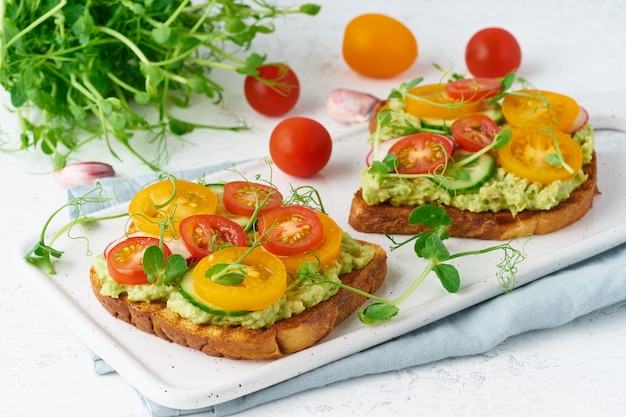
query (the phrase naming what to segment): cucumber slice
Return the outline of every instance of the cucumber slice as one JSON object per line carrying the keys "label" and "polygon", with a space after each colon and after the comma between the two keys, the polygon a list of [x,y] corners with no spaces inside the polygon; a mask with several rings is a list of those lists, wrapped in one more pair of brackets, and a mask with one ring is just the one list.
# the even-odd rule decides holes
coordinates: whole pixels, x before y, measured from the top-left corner
{"label": "cucumber slice", "polygon": [[499,104],[497,104],[488,108],[481,112],[482,113],[486,115],[496,122],[496,124],[501,125],[506,122],[503,113]]}
{"label": "cucumber slice", "polygon": [[224,188],[225,183],[210,183],[212,184],[207,184],[204,186],[212,191],[220,198],[223,196]]}
{"label": "cucumber slice", "polygon": [[[435,129],[440,130],[446,133],[450,133],[450,127],[456,119],[443,119],[421,118],[420,120],[422,128]],[[496,124],[500,125],[504,123],[505,119],[499,104],[495,104],[480,112],[481,113],[486,115],[496,122]]]}
{"label": "cucumber slice", "polygon": [[[462,171],[468,175],[468,178],[461,179],[450,175],[446,175],[442,177],[437,177],[433,180],[450,192],[455,193],[470,191],[479,188],[489,180],[494,174],[496,170],[496,159],[491,155],[487,153],[482,155],[475,161],[462,167]],[[452,158],[457,161],[467,156],[471,155],[471,153],[459,150],[456,150]],[[454,163],[449,168],[454,169]]]}
{"label": "cucumber slice", "polygon": [[455,119],[441,119],[421,118],[420,120],[421,124],[421,128],[428,129],[432,129],[439,130],[446,134],[450,134],[450,127],[454,120]]}
{"label": "cucumber slice", "polygon": [[182,277],[179,286],[179,291],[182,296],[195,306],[210,314],[222,316],[232,316],[230,317],[242,316],[250,313],[250,311],[227,311],[218,309],[205,302],[195,291],[193,283],[193,274],[189,272]]}

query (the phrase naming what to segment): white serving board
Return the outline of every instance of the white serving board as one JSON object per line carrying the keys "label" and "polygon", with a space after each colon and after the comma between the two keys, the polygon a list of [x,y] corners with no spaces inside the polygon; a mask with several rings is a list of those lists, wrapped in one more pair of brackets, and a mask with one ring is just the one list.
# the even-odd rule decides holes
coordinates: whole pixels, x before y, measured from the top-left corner
{"label": "white serving board", "polygon": [[[316,346],[274,361],[239,361],[217,358],[161,340],[110,316],[92,295],[87,273],[95,255],[87,253],[86,241],[62,239],[55,246],[66,253],[56,265],[57,274],[51,277],[21,260],[37,239],[35,235],[18,247],[16,269],[69,328],[145,396],[164,406],[183,409],[197,409],[243,396],[386,341],[500,294],[502,290],[495,277],[496,265],[502,257],[500,252],[464,258],[455,264],[461,272],[462,288],[457,294],[446,294],[434,275],[428,278],[410,298],[402,304],[399,315],[382,325],[365,326],[353,315]],[[519,265],[517,287],[611,248],[626,241],[626,217],[622,212],[626,207],[626,163],[626,118],[617,115],[619,100],[596,100],[589,109],[596,129],[596,148],[598,159],[598,182],[601,194],[596,197],[592,210],[580,221],[565,229],[546,236],[537,236],[525,244],[526,260]],[[350,201],[359,184],[359,173],[369,148],[365,141],[366,133],[362,128],[346,136],[334,138],[334,150],[330,163],[319,175],[306,180],[291,178],[274,169],[272,181],[287,195],[291,186],[311,185],[320,191],[326,210],[347,231],[355,237],[378,243],[388,250],[390,242],[385,236],[356,233],[347,224]],[[389,253],[387,280],[376,295],[393,299],[405,289],[420,272],[424,263],[412,251],[412,245]],[[87,236],[90,249],[98,253],[123,230],[124,219],[105,222],[72,232],[73,236]],[[491,246],[495,242],[454,238],[447,241],[452,253]],[[264,162],[254,161],[236,167],[251,180],[258,173],[268,180],[270,171]],[[238,178],[236,174],[225,171],[208,176],[207,180],[226,180]],[[123,204],[100,214],[124,212],[127,205]],[[521,248],[521,242],[513,244]]]}

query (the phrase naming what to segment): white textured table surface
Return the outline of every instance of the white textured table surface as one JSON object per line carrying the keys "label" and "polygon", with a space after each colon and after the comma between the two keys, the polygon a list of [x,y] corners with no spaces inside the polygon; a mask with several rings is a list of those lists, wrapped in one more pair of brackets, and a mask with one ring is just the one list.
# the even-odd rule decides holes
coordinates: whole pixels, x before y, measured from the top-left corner
{"label": "white textured table surface", "polygon": [[[322,12],[314,18],[301,16],[278,23],[277,33],[257,41],[254,48],[268,55],[270,61],[286,61],[297,71],[303,87],[300,103],[290,115],[304,115],[318,119],[336,136],[348,129],[332,122],[324,112],[323,101],[329,90],[336,87],[353,88],[384,96],[391,87],[420,74],[435,82],[438,76],[431,63],[464,69],[464,45],[474,32],[486,26],[502,26],[514,33],[522,45],[522,68],[519,74],[540,87],[583,98],[599,94],[626,94],[626,24],[626,4],[619,0],[565,2],[561,1],[410,1],[322,1]],[[259,417],[285,414],[303,416],[347,415],[534,416],[626,416],[626,302],[580,318],[559,328],[524,334],[510,339],[485,354],[446,360],[398,372],[355,379],[287,398],[240,414]],[[0,416],[146,416],[146,411],[133,388],[117,374],[96,376],[91,367],[90,352],[11,270],[13,247],[23,233],[35,234],[47,216],[65,202],[65,191],[52,180],[47,159],[35,153],[0,154],[3,232],[0,249]],[[369,80],[352,73],[341,60],[340,45],[343,27],[352,16],[369,11],[383,12],[405,21],[417,36],[421,56],[410,71],[394,80]],[[265,119],[248,109],[241,92],[241,77],[217,73],[229,92],[223,111],[238,113],[254,126],[253,131],[234,134],[203,132],[190,137],[192,143],[178,148],[167,168],[172,170],[229,159],[238,160],[267,155],[267,137],[277,120]],[[123,153],[124,163],[112,161],[119,175],[128,176],[149,172]],[[11,116],[2,108],[0,129],[9,135],[15,131]],[[201,104],[194,109],[217,119],[217,109]],[[80,157],[85,160],[95,159],[98,150],[88,150]]]}

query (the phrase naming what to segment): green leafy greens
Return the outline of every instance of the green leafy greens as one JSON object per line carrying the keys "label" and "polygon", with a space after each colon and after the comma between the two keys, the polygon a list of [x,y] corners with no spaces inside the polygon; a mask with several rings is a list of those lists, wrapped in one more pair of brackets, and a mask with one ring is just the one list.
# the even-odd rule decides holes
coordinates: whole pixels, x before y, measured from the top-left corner
{"label": "green leafy greens", "polygon": [[[25,255],[24,259],[52,275],[56,273],[52,260],[54,258],[58,259],[62,256],[63,252],[52,247],[57,239],[66,233],[71,237],[70,232],[72,228],[77,225],[85,225],[104,220],[112,219],[126,216],[126,214],[99,217],[79,216],[82,207],[86,204],[110,201],[110,198],[101,197],[101,187],[97,187],[82,196],[73,199],[56,210],[46,221],[41,231],[39,240]],[[75,215],[73,219],[62,227],[48,240],[46,240],[48,229],[55,217],[68,208],[73,208]]]}
{"label": "green leafy greens", "polygon": [[495,251],[503,251],[503,259],[498,265],[497,279],[506,293],[514,289],[517,264],[526,259],[523,251],[512,247],[510,243],[501,244],[474,251],[469,251],[452,254],[443,242],[451,236],[446,230],[451,223],[451,219],[444,209],[435,206],[425,205],[416,208],[409,217],[409,223],[423,225],[426,230],[401,242],[396,242],[391,236],[387,236],[392,242],[391,250],[395,250],[413,241],[413,248],[417,256],[428,261],[426,266],[408,288],[398,297],[392,300],[388,300],[339,284],[343,288],[354,291],[374,301],[365,308],[358,310],[359,319],[366,324],[372,324],[392,318],[400,311],[398,305],[408,298],[431,273],[435,274],[445,290],[451,293],[455,293],[459,291],[461,284],[460,274],[457,268],[448,262],[454,259],[472,255],[478,255]]}
{"label": "green leafy greens", "polygon": [[[21,130],[20,144],[16,150],[38,148],[53,159],[55,168],[63,167],[72,153],[96,139],[103,138],[110,153],[119,158],[112,141],[117,142],[155,171],[167,157],[167,140],[170,135],[179,136],[198,128],[204,128],[235,131],[248,128],[244,125],[224,126],[198,124],[183,120],[170,112],[171,105],[183,108],[189,106],[192,95],[207,96],[215,105],[222,101],[224,89],[209,76],[213,68],[236,71],[241,74],[255,76],[266,57],[253,53],[246,59],[237,58],[230,50],[248,51],[256,34],[268,34],[274,31],[273,20],[278,17],[299,13],[314,15],[321,9],[318,5],[304,4],[296,8],[280,8],[265,0],[210,0],[193,3],[189,0],[95,0],[87,2],[78,0],[6,0],[0,4],[0,83],[9,93]],[[139,150],[132,136],[141,130],[148,133],[155,155],[148,157]],[[155,118],[144,115],[138,106],[151,106],[156,112]]]}

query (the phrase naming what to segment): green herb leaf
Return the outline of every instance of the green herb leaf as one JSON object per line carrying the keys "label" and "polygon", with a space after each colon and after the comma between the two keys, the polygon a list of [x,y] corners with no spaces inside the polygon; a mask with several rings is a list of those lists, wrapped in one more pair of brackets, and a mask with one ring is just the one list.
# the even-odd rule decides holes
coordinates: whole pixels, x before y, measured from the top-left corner
{"label": "green herb leaf", "polygon": [[548,154],[546,157],[546,162],[551,165],[557,168],[562,168],[563,166],[563,160],[556,154]]}
{"label": "green herb leaf", "polygon": [[457,268],[452,265],[446,264],[438,264],[434,266],[433,270],[439,279],[442,285],[447,291],[451,293],[455,293],[459,291],[460,285],[460,276]]}
{"label": "green herb leaf", "polygon": [[157,279],[163,267],[164,259],[164,255],[162,249],[155,245],[153,245],[145,249],[142,262],[144,271],[146,274],[149,282],[155,282]]}
{"label": "green herb leaf", "polygon": [[409,224],[419,224],[436,228],[441,227],[448,227],[451,223],[451,219],[450,217],[443,208],[430,205],[422,205],[414,209],[409,216]]}
{"label": "green herb leaf", "polygon": [[417,253],[417,255],[426,259],[432,260],[437,263],[445,261],[450,258],[450,253],[444,244],[442,240],[439,235],[435,233],[427,234],[427,237],[424,241],[423,247],[420,253]]}
{"label": "green herb leaf", "polygon": [[169,40],[171,33],[171,28],[165,25],[159,25],[151,31],[152,38],[159,44],[164,44]]}
{"label": "green herb leaf", "polygon": [[373,324],[379,321],[387,320],[397,315],[399,311],[398,307],[392,304],[383,303],[377,302],[378,303],[373,303],[368,306],[363,310],[358,309],[358,314],[359,318],[363,323],[368,324]]}
{"label": "green herb leaf", "polygon": [[317,15],[319,12],[321,8],[321,6],[316,4],[307,3],[300,6],[299,10],[303,13],[313,16]]}
{"label": "green herb leaf", "polygon": [[166,259],[165,263],[164,276],[163,283],[167,285],[174,283],[176,279],[182,276],[187,269],[187,262],[183,256],[179,254],[172,254]]}
{"label": "green herb leaf", "polygon": [[212,266],[212,267],[205,271],[205,276],[218,284],[229,286],[233,286],[241,284],[246,279],[245,269],[237,265],[224,263],[220,263]]}

